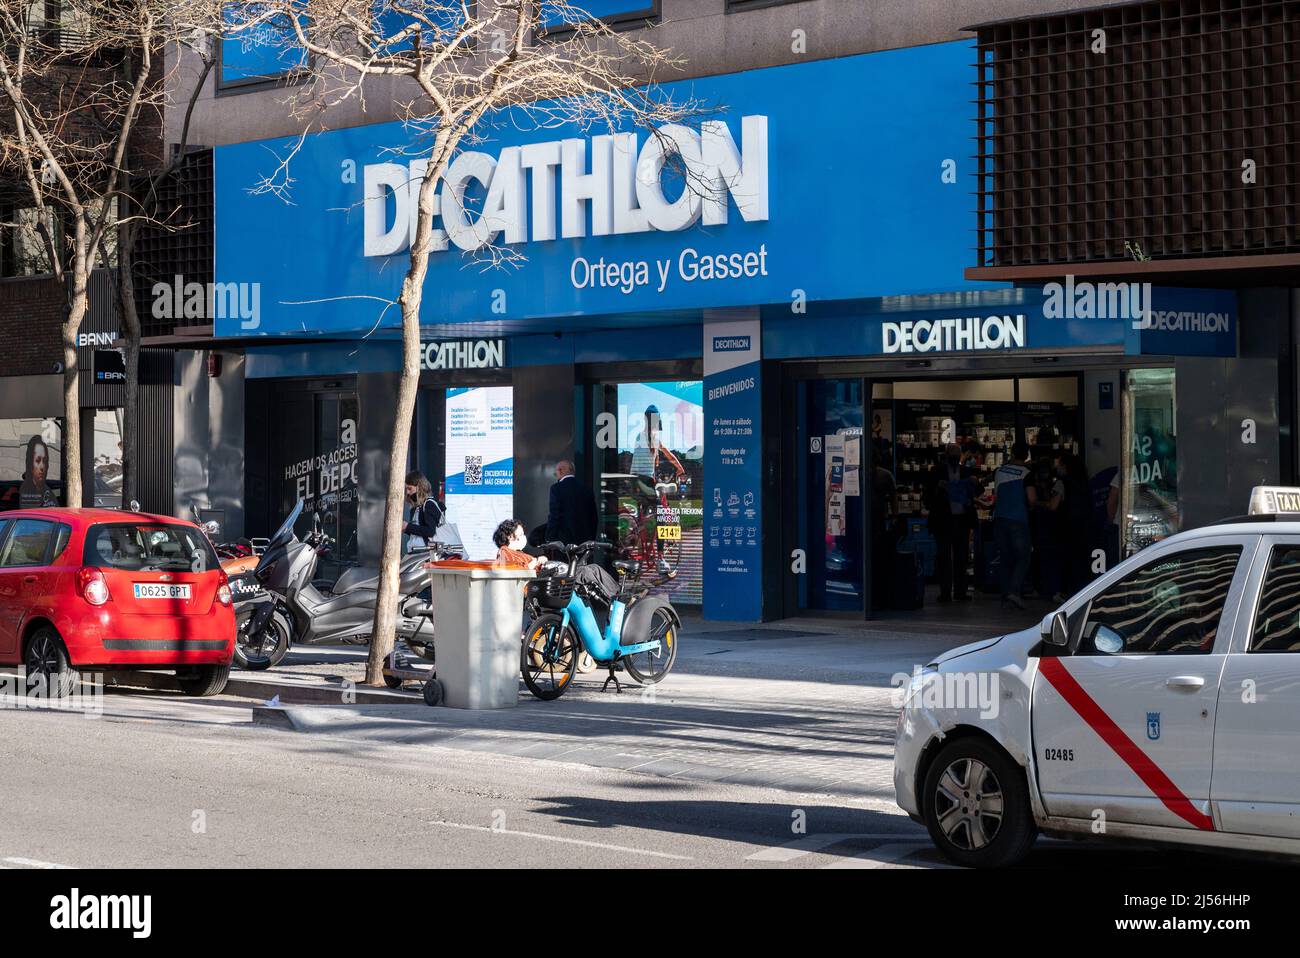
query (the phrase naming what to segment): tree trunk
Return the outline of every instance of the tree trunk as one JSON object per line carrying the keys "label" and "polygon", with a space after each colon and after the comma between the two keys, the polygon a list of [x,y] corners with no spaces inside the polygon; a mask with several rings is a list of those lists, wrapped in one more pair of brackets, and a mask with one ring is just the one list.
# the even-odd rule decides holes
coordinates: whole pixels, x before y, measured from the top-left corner
{"label": "tree trunk", "polygon": [[398,299],[402,314],[403,361],[389,462],[386,505],[378,590],[365,683],[369,685],[381,685],[384,660],[394,646],[400,575],[401,545],[405,498],[405,479],[410,434],[419,383],[420,310],[431,245],[434,203],[437,185],[456,141],[444,130],[438,134],[419,189],[415,235],[410,247],[410,262]]}
{"label": "tree trunk", "polygon": [[78,509],[83,503],[81,460],[79,385],[76,338],[88,305],[88,292],[85,277],[75,277],[68,301],[68,311],[62,327],[64,378],[64,424],[63,433],[64,455],[63,477],[65,494],[65,506]]}
{"label": "tree trunk", "polygon": [[119,268],[118,294],[120,311],[123,321],[125,345],[125,375],[122,444],[122,480],[121,491],[123,508],[129,508],[131,501],[137,499],[138,426],[137,421],[139,394],[139,362],[141,330],[134,294],[132,247],[135,237],[135,229],[123,228],[118,248]]}
{"label": "tree trunk", "polygon": [[419,289],[408,276],[401,297],[403,320],[403,361],[388,469],[387,494],[380,566],[379,584],[365,681],[366,685],[382,685],[384,660],[394,647],[400,577],[401,547],[405,508],[405,480],[410,433],[419,385]]}

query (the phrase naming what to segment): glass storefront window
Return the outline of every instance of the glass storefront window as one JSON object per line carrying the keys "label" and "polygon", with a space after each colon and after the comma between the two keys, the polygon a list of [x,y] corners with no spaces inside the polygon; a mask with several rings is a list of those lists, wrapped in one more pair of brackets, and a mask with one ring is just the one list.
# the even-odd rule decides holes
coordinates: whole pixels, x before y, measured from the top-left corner
{"label": "glass storefront window", "polygon": [[596,444],[600,474],[598,501],[601,537],[616,543],[619,557],[640,559],[649,577],[675,571],[676,575],[655,590],[676,602],[697,605],[702,601],[703,386],[700,380],[612,384],[600,388],[602,413],[597,417]]}
{"label": "glass storefront window", "polygon": [[0,419],[0,510],[60,505],[63,501],[63,484],[61,478],[62,454],[62,419]]}
{"label": "glass storefront window", "polygon": [[93,502],[96,507],[114,509],[122,507],[122,409],[98,409],[94,415],[94,433]]}
{"label": "glass storefront window", "polygon": [[282,521],[300,498],[305,504],[298,526],[300,536],[309,532],[318,517],[323,531],[336,543],[322,563],[323,578],[334,565],[351,563],[357,559],[358,450],[357,441],[358,402],[355,391],[309,392],[287,392],[279,400],[273,449],[279,480],[278,506],[273,514]]}
{"label": "glass storefront window", "polygon": [[1148,545],[1178,532],[1181,526],[1177,484],[1177,458],[1175,372],[1172,368],[1128,370],[1124,376],[1124,431],[1127,447],[1123,466],[1117,480],[1120,486],[1120,541],[1124,558]]}

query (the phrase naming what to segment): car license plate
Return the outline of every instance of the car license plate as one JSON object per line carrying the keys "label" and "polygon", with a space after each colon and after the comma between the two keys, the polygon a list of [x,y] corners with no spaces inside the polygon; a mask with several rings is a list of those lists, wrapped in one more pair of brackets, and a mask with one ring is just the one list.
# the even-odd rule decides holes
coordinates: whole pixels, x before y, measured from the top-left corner
{"label": "car license plate", "polygon": [[143,583],[134,583],[134,596],[138,599],[180,599],[187,600],[191,598],[191,586],[187,584]]}

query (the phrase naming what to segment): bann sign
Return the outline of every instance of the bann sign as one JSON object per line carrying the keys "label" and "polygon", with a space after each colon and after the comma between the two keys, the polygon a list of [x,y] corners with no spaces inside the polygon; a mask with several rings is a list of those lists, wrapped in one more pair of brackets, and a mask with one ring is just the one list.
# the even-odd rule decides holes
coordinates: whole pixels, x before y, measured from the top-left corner
{"label": "bann sign", "polygon": [[[741,119],[741,142],[739,147],[724,120],[705,120],[698,131],[679,124],[665,124],[638,144],[635,131],[504,147],[495,157],[480,151],[463,151],[448,165],[434,199],[433,251],[447,251],[449,243],[470,252],[500,242],[515,244],[587,237],[589,211],[591,235],[602,236],[654,231],[676,232],[696,225],[720,225],[728,223],[728,196],[734,198],[744,222],[768,220],[768,117],[754,114]],[[364,166],[364,257],[390,256],[408,248],[415,233],[418,189],[427,168],[427,159],[412,159],[409,164],[381,163]],[[689,187],[669,200],[663,179],[664,168],[676,157],[689,172]],[[466,190],[486,192],[481,211],[475,214],[465,202]]]}
{"label": "bann sign", "polygon": [[136,939],[150,938],[151,932],[151,912],[152,900],[150,895],[83,895],[74,886],[68,895],[56,895],[51,900],[50,928],[57,930],[129,930]]}
{"label": "bann sign", "polygon": [[420,355],[420,369],[425,370],[443,370],[497,368],[504,366],[504,340],[429,341],[422,344]]}

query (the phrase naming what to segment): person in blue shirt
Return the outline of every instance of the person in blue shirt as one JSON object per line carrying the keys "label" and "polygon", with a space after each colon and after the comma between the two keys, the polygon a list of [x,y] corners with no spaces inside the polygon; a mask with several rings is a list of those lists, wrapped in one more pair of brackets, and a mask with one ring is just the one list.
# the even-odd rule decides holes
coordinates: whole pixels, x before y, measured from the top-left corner
{"label": "person in blue shirt", "polygon": [[1036,503],[1036,493],[1030,480],[1030,471],[1026,463],[1030,448],[1021,440],[1012,445],[1011,460],[997,469],[994,478],[994,504],[993,513],[994,539],[999,559],[999,576],[1002,601],[1019,609],[1025,609],[1021,596],[1024,581],[1031,561],[1031,542],[1029,516]]}

